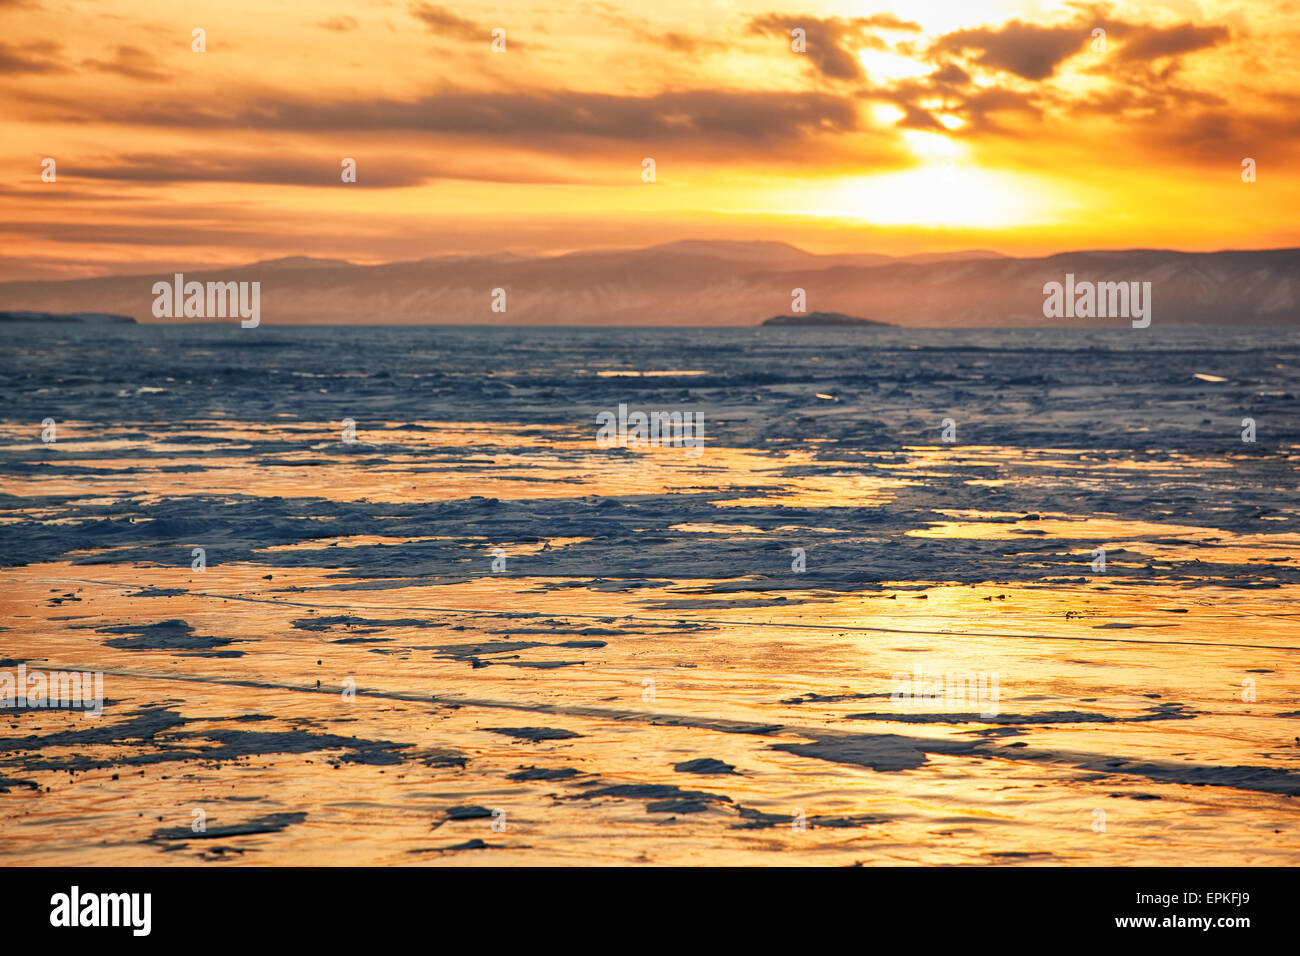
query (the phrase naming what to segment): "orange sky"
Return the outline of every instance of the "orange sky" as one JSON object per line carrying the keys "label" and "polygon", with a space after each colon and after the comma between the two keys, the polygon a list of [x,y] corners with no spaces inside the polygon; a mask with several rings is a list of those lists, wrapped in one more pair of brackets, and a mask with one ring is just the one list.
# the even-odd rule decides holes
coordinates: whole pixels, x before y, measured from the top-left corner
{"label": "orange sky", "polygon": [[[973,248],[1028,254],[1097,247],[1254,248],[1300,245],[1300,82],[1300,0],[1098,3],[971,0],[828,4],[763,0],[608,2],[455,4],[385,0],[354,2],[0,0],[1,280],[137,272],[303,254],[373,262],[475,252],[549,253],[599,246],[641,246],[683,238],[773,239],[820,251],[905,253]],[[357,160],[357,183],[340,181],[344,157]],[[1257,160],[1257,182],[1241,181],[1245,157]],[[642,160],[655,159],[656,182],[642,182]],[[56,181],[41,181],[44,158],[56,160]],[[191,50],[195,27],[206,32],[206,53]],[[795,28],[805,32],[806,52],[790,49]],[[505,51],[492,50],[492,30],[505,30]]]}

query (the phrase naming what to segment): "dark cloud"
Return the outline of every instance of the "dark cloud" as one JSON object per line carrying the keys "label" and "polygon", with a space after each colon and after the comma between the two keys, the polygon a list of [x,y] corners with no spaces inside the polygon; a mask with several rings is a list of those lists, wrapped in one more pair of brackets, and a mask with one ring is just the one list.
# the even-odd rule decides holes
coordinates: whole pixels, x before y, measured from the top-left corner
{"label": "dark cloud", "polygon": [[[206,152],[173,154],[132,154],[113,157],[111,161],[59,168],[60,180],[95,180],[155,185],[189,182],[212,182],[337,187],[341,185],[342,157],[218,156]],[[432,166],[426,163],[398,160],[386,153],[368,160],[365,156],[349,156],[358,162],[358,180],[346,188],[397,188],[414,186],[442,179],[522,183],[567,183],[575,180],[536,172],[526,164],[500,168],[480,163],[472,167]]]}
{"label": "dark cloud", "polygon": [[708,50],[718,50],[727,48],[727,44],[722,41],[676,32],[668,32],[652,36],[654,42],[671,51],[680,53],[693,54]]}
{"label": "dark cloud", "polygon": [[988,132],[1003,131],[1003,126],[995,119],[995,114],[1015,113],[1031,119],[1039,119],[1044,111],[1034,96],[1030,94],[993,87],[975,91],[964,97],[961,108],[953,111],[965,117],[970,124],[968,132]]}
{"label": "dark cloud", "polygon": [[937,85],[956,85],[963,86],[972,82],[969,74],[954,63],[949,63],[929,75],[926,79]]}
{"label": "dark cloud", "polygon": [[955,31],[939,38],[931,45],[931,52],[969,54],[980,66],[1013,74],[1029,80],[1042,80],[1051,76],[1062,62],[1082,50],[1090,35],[1090,30],[1077,26],[1061,26],[1045,27],[1013,20],[997,28],[978,28]]}
{"label": "dark cloud", "polygon": [[445,8],[424,2],[411,3],[410,13],[425,24],[429,31],[443,36],[465,39],[489,39],[491,31]]}
{"label": "dark cloud", "polygon": [[781,36],[789,43],[796,28],[804,30],[805,48],[804,54],[822,76],[835,80],[864,80],[865,75],[857,56],[864,49],[887,50],[890,46],[872,32],[877,29],[919,31],[919,25],[885,14],[856,18],[819,18],[808,16],[770,14],[752,19],[749,25],[750,33]]}
{"label": "dark cloud", "polygon": [[1193,161],[1224,170],[1227,175],[1238,176],[1240,160],[1245,157],[1255,158],[1260,164],[1261,172],[1269,165],[1286,166],[1286,158],[1300,148],[1300,126],[1294,120],[1295,111],[1300,105],[1295,96],[1289,102],[1279,103],[1280,113],[1274,116],[1249,115],[1229,108],[1208,109],[1186,118],[1180,123],[1147,131],[1147,139],[1181,161]]}
{"label": "dark cloud", "polygon": [[688,141],[769,143],[780,140],[794,141],[815,133],[843,133],[859,127],[853,100],[817,92],[766,92],[697,90],[633,96],[566,91],[534,92],[468,92],[452,90],[412,100],[311,101],[287,96],[219,106],[198,107],[189,100],[144,105],[117,101],[112,104],[30,97],[26,100],[42,118],[70,122],[104,122],[156,127],[362,133],[383,131],[478,136],[546,149],[552,137],[589,137],[638,143]]}
{"label": "dark cloud", "polygon": [[[1224,26],[1198,26],[1186,23],[1170,27],[1160,27],[1113,19],[1105,6],[1084,8],[1072,23],[1044,26],[1013,20],[1000,26],[960,30],[937,38],[930,47],[930,54],[965,54],[982,67],[1013,74],[1027,80],[1044,80],[1053,75],[1062,62],[1083,51],[1091,42],[1093,30],[1100,27],[1106,31],[1107,39],[1121,41],[1118,57],[1121,62],[1142,62],[1178,56],[1217,45],[1230,39],[1231,32]],[[1168,69],[1167,76],[1172,76],[1174,68]]]}
{"label": "dark cloud", "polygon": [[1127,61],[1138,60],[1146,61],[1183,54],[1215,46],[1228,40],[1231,34],[1226,27],[1218,26],[1198,27],[1188,22],[1171,28],[1140,27],[1127,36],[1120,51],[1120,58]]}
{"label": "dark cloud", "polygon": [[158,68],[154,58],[136,47],[120,45],[114,49],[114,59],[108,61],[93,59],[83,60],[81,64],[84,68],[96,71],[113,73],[134,79],[151,81],[165,79],[168,74]]}
{"label": "dark cloud", "polygon": [[48,41],[37,41],[18,45],[10,44],[0,41],[0,75],[39,74],[58,72],[63,72],[66,68],[55,59],[61,49],[59,44]]}
{"label": "dark cloud", "polygon": [[[1086,98],[1064,102],[1061,107],[1072,115],[1097,114],[1122,115],[1126,113],[1165,114],[1187,118],[1200,108],[1218,109],[1227,102],[1219,93],[1191,89],[1170,83],[1167,78],[1147,70],[1128,73],[1121,82],[1114,76],[1109,77],[1114,81],[1108,89],[1090,94]],[[1103,66],[1089,72],[1109,75]]]}
{"label": "dark cloud", "polygon": [[[327,159],[275,156],[246,156],[224,157],[205,152],[184,154],[132,154],[113,158],[112,162],[93,165],[82,164],[60,170],[60,178],[101,180],[147,184],[166,184],[186,182],[222,182],[311,186],[341,184],[342,157]],[[375,163],[372,169],[362,159],[358,182],[348,186],[385,188],[417,185],[430,178],[425,171],[389,161]]]}
{"label": "dark cloud", "polygon": [[[52,184],[43,183],[39,185],[28,187],[0,186],[0,195],[17,200],[45,202],[87,202],[118,201],[125,198],[119,195],[99,193],[86,190],[69,189],[60,182]],[[60,171],[60,179],[64,178]]]}
{"label": "dark cloud", "polygon": [[774,15],[756,19],[751,26],[753,32],[780,35],[790,40],[793,30],[799,28],[805,31],[805,55],[823,76],[837,80],[859,80],[865,77],[855,53],[842,44],[841,31],[837,21],[823,21],[812,18],[780,17]]}
{"label": "dark cloud", "polygon": [[[873,90],[863,94],[865,99],[895,105],[905,112],[895,124],[901,128],[932,131],[950,136],[968,136],[978,133],[1012,133],[998,119],[999,114],[1018,114],[1025,118],[1040,119],[1044,111],[1037,94],[995,87],[947,88],[941,84],[936,86],[932,76],[906,81],[888,90]],[[965,120],[967,125],[955,133],[938,121],[936,114],[952,114]],[[934,100],[937,91],[942,93],[943,105],[937,108],[921,107],[920,102]]]}

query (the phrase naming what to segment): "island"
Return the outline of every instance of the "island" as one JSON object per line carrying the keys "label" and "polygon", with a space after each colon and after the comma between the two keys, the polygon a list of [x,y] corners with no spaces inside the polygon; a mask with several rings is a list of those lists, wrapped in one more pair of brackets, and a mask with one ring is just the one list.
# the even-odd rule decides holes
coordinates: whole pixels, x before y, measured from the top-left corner
{"label": "island", "polygon": [[883,322],[850,316],[841,313],[825,312],[814,312],[800,315],[780,315],[766,319],[761,326],[867,326],[888,327],[892,324]]}

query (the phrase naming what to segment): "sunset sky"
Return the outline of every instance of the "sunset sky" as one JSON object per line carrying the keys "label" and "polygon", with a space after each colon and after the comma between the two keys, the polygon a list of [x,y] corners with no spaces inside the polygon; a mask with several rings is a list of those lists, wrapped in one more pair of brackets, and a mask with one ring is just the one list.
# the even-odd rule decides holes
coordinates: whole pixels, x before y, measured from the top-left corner
{"label": "sunset sky", "polygon": [[[330,2],[0,0],[0,194],[0,279],[51,278],[227,264],[298,254],[377,262],[459,253],[556,253],[580,248],[641,246],[685,238],[785,240],[813,251],[906,253],[981,248],[1022,255],[1086,248],[1170,247],[1191,250],[1300,246],[1300,0],[1130,2],[1106,4],[980,0],[838,3],[773,0],[448,4],[394,0]],[[357,160],[357,183],[340,181],[344,157]],[[1246,156],[1258,162],[1257,183],[1241,181]],[[642,182],[642,159],[656,160],[656,182]],[[57,162],[57,182],[40,179],[45,157]],[[192,52],[194,28],[206,31],[206,53]],[[795,28],[806,32],[806,52],[790,49]],[[492,30],[505,30],[505,52],[492,50]]]}

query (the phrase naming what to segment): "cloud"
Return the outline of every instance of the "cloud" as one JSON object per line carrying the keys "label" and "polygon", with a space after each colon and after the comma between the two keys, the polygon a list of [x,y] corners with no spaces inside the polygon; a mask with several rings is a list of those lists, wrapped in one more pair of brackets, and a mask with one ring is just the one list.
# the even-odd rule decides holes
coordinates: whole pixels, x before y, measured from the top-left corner
{"label": "cloud", "polygon": [[154,81],[164,79],[169,75],[156,67],[156,60],[144,51],[132,46],[119,45],[115,49],[115,58],[110,61],[86,59],[81,62],[82,66],[92,71],[113,73],[134,79]]}
{"label": "cloud", "polygon": [[1125,62],[1138,62],[1178,56],[1220,44],[1230,39],[1231,32],[1224,26],[1197,26],[1187,22],[1166,28],[1110,18],[1106,6],[1084,8],[1074,21],[1046,27],[1013,20],[999,26],[959,30],[937,38],[930,46],[931,54],[953,53],[971,55],[974,62],[986,68],[1013,74],[1027,80],[1041,81],[1051,77],[1062,63],[1085,49],[1094,28],[1102,27],[1109,38],[1122,41],[1118,59]]}
{"label": "cloud", "polygon": [[312,100],[283,96],[197,108],[188,100],[142,105],[117,100],[112,104],[30,97],[26,101],[48,120],[51,108],[60,114],[52,118],[65,122],[104,122],[170,128],[229,129],[356,133],[385,131],[476,136],[515,142],[538,149],[562,147],[547,141],[556,137],[589,137],[628,142],[768,143],[797,140],[812,134],[849,132],[858,128],[857,110],[851,99],[817,92],[687,90],[639,96],[568,91],[516,92],[474,92],[450,90],[414,99]]}
{"label": "cloud", "polygon": [[115,193],[99,193],[86,190],[70,189],[60,184],[43,184],[29,187],[0,186],[0,196],[4,196],[17,200],[45,203],[53,201],[62,203],[83,202],[122,201],[125,197]]}
{"label": "cloud", "polygon": [[0,41],[0,75],[41,74],[65,71],[65,67],[54,59],[61,48],[59,44],[48,41],[36,41],[19,45],[10,44]]}
{"label": "cloud", "polygon": [[592,16],[607,24],[633,35],[639,43],[675,53],[694,54],[709,50],[726,50],[730,47],[726,40],[673,30],[662,33],[652,22],[643,18],[629,16],[603,4],[591,4],[586,6]]}
{"label": "cloud", "polygon": [[[248,156],[220,157],[204,152],[176,154],[132,154],[115,157],[108,163],[60,168],[60,178],[104,180],[150,184],[168,184],[186,182],[222,182],[308,186],[341,184],[341,160],[280,156]],[[366,169],[355,185],[384,188],[418,185],[429,178],[429,174],[417,167],[396,163],[390,159]]]}
{"label": "cloud", "polygon": [[1016,91],[992,87],[978,90],[965,97],[962,106],[962,112],[968,117],[973,131],[999,131],[1002,127],[993,119],[993,114],[1006,113],[1017,113],[1032,119],[1040,118],[1043,111],[1032,95]]}
{"label": "cloud", "polygon": [[971,77],[967,72],[954,63],[949,63],[927,76],[928,80],[937,85],[949,85],[964,86],[971,83]]}
{"label": "cloud", "polygon": [[143,224],[96,224],[76,222],[42,222],[8,220],[0,222],[0,234],[9,234],[29,240],[34,237],[65,243],[96,244],[119,244],[149,246],[203,246],[229,244],[246,246],[255,244],[259,239],[259,233],[254,230],[221,229],[210,227],[196,230],[192,224],[165,228],[155,223]]}
{"label": "cloud", "polygon": [[416,2],[411,5],[410,10],[412,15],[423,22],[431,33],[463,39],[485,39],[490,37],[490,30],[462,17],[446,8],[423,2]]}
{"label": "cloud", "polygon": [[938,38],[931,46],[931,52],[970,53],[976,63],[986,68],[1010,73],[1029,80],[1042,80],[1051,76],[1063,61],[1081,51],[1090,37],[1090,31],[1075,25],[1045,27],[1013,20],[997,28],[987,27],[955,31]]}
{"label": "cloud", "polygon": [[1202,163],[1212,168],[1226,168],[1235,175],[1241,158],[1252,157],[1259,161],[1263,170],[1265,166],[1284,167],[1288,157],[1300,148],[1300,128],[1293,118],[1300,105],[1300,97],[1293,96],[1278,104],[1280,113],[1272,116],[1248,115],[1231,108],[1208,109],[1187,118],[1175,126],[1157,128],[1147,132],[1148,139],[1180,160]]}
{"label": "cloud", "polygon": [[656,35],[650,38],[666,49],[679,53],[693,54],[708,50],[724,50],[728,48],[727,44],[722,41],[672,31]]}
{"label": "cloud", "polygon": [[[124,154],[97,163],[59,166],[59,180],[95,180],[153,185],[199,182],[339,188],[342,159],[305,156],[263,155],[215,156],[207,151],[187,153]],[[483,163],[434,166],[425,161],[396,159],[386,149],[382,155],[349,155],[358,162],[359,177],[346,188],[400,188],[420,185],[438,180],[523,183],[587,183],[591,180],[550,174],[526,164]],[[40,196],[39,188],[23,195]]]}
{"label": "cloud", "polygon": [[1222,26],[1197,27],[1190,22],[1169,28],[1140,27],[1127,36],[1120,52],[1120,58],[1127,61],[1138,60],[1144,61],[1179,55],[1215,46],[1228,40],[1231,35],[1229,30]]}
{"label": "cloud", "polygon": [[752,32],[779,35],[789,40],[794,29],[804,29],[806,44],[805,55],[820,73],[827,78],[838,80],[860,80],[864,78],[863,70],[855,55],[843,43],[842,28],[839,21],[831,20],[822,21],[814,18],[782,17],[774,15],[755,19],[751,25]]}
{"label": "cloud", "polygon": [[337,16],[317,23],[317,26],[323,29],[338,32],[349,32],[355,30],[359,25],[358,21],[353,17],[344,15],[345,16]]}
{"label": "cloud", "polygon": [[819,18],[808,16],[772,14],[751,19],[749,26],[750,32],[762,35],[779,35],[790,41],[794,29],[803,29],[806,42],[804,54],[822,76],[835,80],[863,80],[865,75],[857,55],[864,49],[887,50],[890,46],[873,32],[877,29],[917,32],[921,26],[887,14],[855,18]]}

